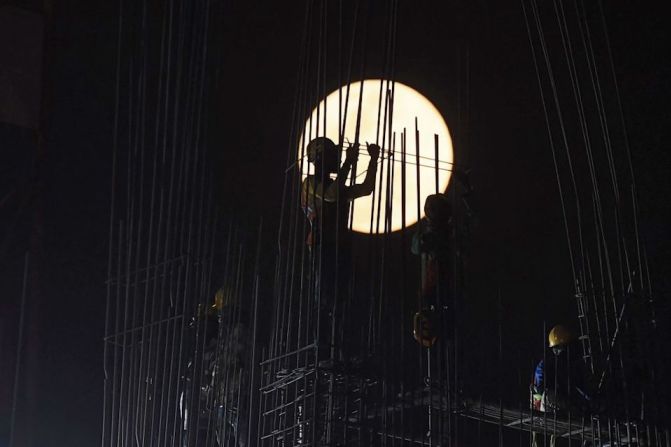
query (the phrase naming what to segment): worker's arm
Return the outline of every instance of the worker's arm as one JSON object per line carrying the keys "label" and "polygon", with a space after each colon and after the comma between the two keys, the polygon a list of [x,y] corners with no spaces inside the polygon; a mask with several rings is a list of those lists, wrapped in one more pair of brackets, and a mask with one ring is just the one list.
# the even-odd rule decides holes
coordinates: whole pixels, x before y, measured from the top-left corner
{"label": "worker's arm", "polygon": [[324,200],[327,202],[336,202],[338,190],[342,190],[345,188],[347,179],[353,165],[357,161],[359,146],[355,143],[348,148],[346,152],[346,157],[344,162],[338,172],[335,180],[327,189],[324,196]]}
{"label": "worker's arm", "polygon": [[349,199],[355,199],[359,197],[370,195],[373,191],[375,187],[376,174],[377,170],[377,162],[379,155],[380,147],[375,144],[370,144],[367,149],[370,157],[368,167],[364,181],[360,184],[353,185],[347,189],[347,195]]}

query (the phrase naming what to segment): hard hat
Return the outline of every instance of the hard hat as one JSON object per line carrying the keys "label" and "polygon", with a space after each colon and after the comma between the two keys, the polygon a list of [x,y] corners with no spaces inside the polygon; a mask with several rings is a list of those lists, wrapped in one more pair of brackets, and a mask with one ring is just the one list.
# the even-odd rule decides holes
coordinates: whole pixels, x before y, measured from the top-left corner
{"label": "hard hat", "polygon": [[324,137],[317,137],[308,144],[306,151],[308,157],[308,161],[314,163],[319,158],[326,163],[327,170],[335,165],[336,170],[339,159],[340,154],[334,142],[328,138]]}
{"label": "hard hat", "polygon": [[572,331],[568,328],[562,325],[556,325],[550,330],[548,337],[549,347],[552,348],[558,346],[562,346],[568,344],[574,340],[574,336]]}
{"label": "hard hat", "polygon": [[233,303],[233,295],[228,287],[220,287],[215,294],[214,301],[210,308],[210,313],[215,313],[222,310],[225,307]]}
{"label": "hard hat", "polygon": [[413,321],[413,336],[418,343],[424,347],[431,347],[436,342],[437,338],[435,316],[431,310],[421,310],[415,314]]}

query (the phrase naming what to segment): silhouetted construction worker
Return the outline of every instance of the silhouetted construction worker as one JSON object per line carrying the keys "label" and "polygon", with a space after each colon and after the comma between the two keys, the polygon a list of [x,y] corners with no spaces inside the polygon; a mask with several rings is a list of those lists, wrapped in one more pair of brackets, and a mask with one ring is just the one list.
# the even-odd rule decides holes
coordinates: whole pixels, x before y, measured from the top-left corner
{"label": "silhouetted construction worker", "polygon": [[[338,290],[343,293],[347,290],[350,273],[351,251],[351,240],[349,232],[349,209],[352,201],[360,197],[370,195],[374,189],[380,148],[375,144],[366,145],[370,157],[364,181],[359,184],[347,185],[347,179],[359,155],[359,146],[357,142],[347,148],[345,161],[340,165],[341,149],[326,137],[318,137],[309,142],[306,149],[308,161],[314,165],[314,174],[308,175],[302,183],[301,192],[301,204],[309,223],[310,227],[306,242],[316,259],[314,264],[317,270],[320,310],[320,349],[333,343],[331,332],[332,313],[335,300],[336,278],[338,282]],[[335,178],[330,177],[335,173]]]}
{"label": "silhouetted construction worker", "polygon": [[[358,143],[351,145],[346,151],[345,162],[340,166],[340,149],[329,139],[325,137],[319,137],[312,140],[308,145],[306,149],[308,161],[314,165],[314,174],[307,176],[303,182],[301,190],[301,203],[310,224],[310,231],[306,243],[311,247],[322,245],[329,248],[333,248],[333,242],[343,242],[347,238],[348,230],[350,202],[360,197],[370,195],[374,189],[380,147],[371,143],[367,148],[370,159],[364,181],[359,184],[347,185],[347,180],[353,165],[358,159],[359,147]],[[331,174],[336,174],[335,179],[331,178]]]}
{"label": "silhouetted construction worker", "polygon": [[432,194],[426,198],[424,206],[425,217],[420,221],[418,230],[413,237],[411,250],[414,254],[423,256],[422,283],[418,304],[419,309],[414,318],[413,327],[413,334],[416,340],[425,347],[431,347],[436,340],[440,325],[448,325],[445,314],[447,310],[447,294],[449,285],[448,276],[449,247],[451,234],[452,212],[451,205],[446,195],[442,194]]}
{"label": "silhouetted construction worker", "polygon": [[[220,288],[215,295],[214,301],[202,317],[203,312],[199,310],[199,316],[193,319],[191,326],[197,330],[199,317],[201,328],[195,338],[196,352],[191,356],[183,382],[183,390],[180,396],[180,405],[183,429],[183,446],[191,445],[200,446],[245,446],[247,439],[247,420],[246,407],[248,391],[246,381],[248,362],[248,354],[251,348],[246,314],[240,306],[236,305],[231,290],[227,288]],[[200,355],[196,355],[198,351],[202,351]]]}

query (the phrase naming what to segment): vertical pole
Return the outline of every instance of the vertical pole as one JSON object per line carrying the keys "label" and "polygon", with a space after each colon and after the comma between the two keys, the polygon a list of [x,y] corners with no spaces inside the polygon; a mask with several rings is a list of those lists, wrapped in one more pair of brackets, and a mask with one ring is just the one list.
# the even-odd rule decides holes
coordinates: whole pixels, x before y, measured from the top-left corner
{"label": "vertical pole", "polygon": [[571,437],[572,429],[572,414],[571,393],[571,389],[572,385],[571,380],[571,357],[570,352],[572,347],[568,345],[566,355],[567,353],[567,362],[566,369],[565,373],[567,378],[567,388],[566,393],[567,397],[568,427],[568,432],[569,434],[568,439],[568,443],[569,447],[571,447],[572,443],[572,435]]}
{"label": "vertical pole", "polygon": [[[536,420],[534,417],[533,398],[530,391],[529,407],[530,415],[530,430],[529,447],[537,447],[536,443],[537,439],[537,433],[534,429]],[[532,360],[532,371],[535,376],[535,369],[538,365]],[[534,391],[536,390],[531,390]]]}
{"label": "vertical pole", "polygon": [[543,351],[543,390],[541,400],[541,405],[545,405],[545,410],[543,413],[543,445],[546,446],[547,444],[547,373],[548,369],[547,360],[547,353],[546,346],[545,342],[547,333],[547,323],[544,319],[543,326],[543,338],[542,336],[543,344],[542,343]]}
{"label": "vertical pole", "polygon": [[250,428],[252,423],[253,407],[254,383],[256,367],[257,322],[258,320],[258,308],[260,281],[260,255],[262,240],[262,222],[260,223],[258,232],[257,247],[255,265],[254,301],[252,343],[252,354],[250,364],[250,372],[249,381],[250,379],[248,402],[248,420],[246,425],[247,433],[246,445],[251,446],[251,432]]}
{"label": "vertical pole", "polygon": [[438,134],[434,134],[435,152],[434,156],[435,168],[435,180],[436,194],[440,194],[439,175],[439,136]]}
{"label": "vertical pole", "polygon": [[44,219],[46,192],[45,183],[47,182],[49,165],[47,133],[52,100],[50,73],[51,59],[50,42],[53,12],[52,0],[43,0],[44,28],[42,43],[41,103],[38,126],[35,133],[36,145],[32,176],[33,197],[32,202],[32,216],[29,247],[31,265],[26,282],[30,284],[28,291],[26,312],[28,328],[25,337],[25,361],[23,374],[25,386],[23,399],[25,403],[14,423],[14,439],[23,446],[30,447],[34,446],[34,427],[40,425],[37,416],[39,409],[40,364],[41,332],[40,326],[43,300],[42,275],[44,271],[44,239],[46,228]]}
{"label": "vertical pole", "polygon": [[498,367],[499,371],[498,372],[499,380],[497,381],[499,398],[499,422],[498,427],[499,443],[499,447],[503,447],[503,430],[502,426],[503,414],[503,405],[501,391],[501,384],[503,381],[501,377],[503,368],[502,332],[502,307],[501,292],[499,287],[498,294]]}
{"label": "vertical pole", "polygon": [[17,405],[20,374],[21,368],[21,356],[23,348],[24,318],[25,320],[25,306],[27,290],[27,283],[29,264],[29,252],[24,253],[24,267],[22,289],[19,323],[19,332],[17,342],[17,348],[15,372],[13,391],[11,415],[9,441],[9,447],[14,447],[14,440],[16,416]]}
{"label": "vertical pole", "polygon": [[[406,238],[406,160],[407,150],[406,129],[404,128],[401,135],[401,228],[402,252],[401,256],[402,272],[402,296],[407,297],[407,272],[406,251],[407,249]],[[401,436],[404,440],[406,433],[405,426],[405,393],[404,380],[402,380],[400,385],[401,407]],[[406,327],[404,323],[406,320],[402,317],[402,325],[403,335],[401,343],[401,356],[405,355],[404,345]],[[401,304],[402,311],[405,310]]]}
{"label": "vertical pole", "polygon": [[420,180],[420,142],[418,126],[418,120],[415,116],[415,152],[416,174],[416,187],[417,209],[417,213],[418,231],[421,227],[420,221],[421,217],[421,203]]}

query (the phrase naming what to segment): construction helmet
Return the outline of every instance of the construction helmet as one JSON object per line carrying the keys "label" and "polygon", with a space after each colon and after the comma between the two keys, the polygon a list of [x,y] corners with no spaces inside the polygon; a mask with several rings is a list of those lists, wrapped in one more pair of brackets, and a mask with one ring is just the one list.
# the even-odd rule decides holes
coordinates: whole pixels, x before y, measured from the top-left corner
{"label": "construction helmet", "polygon": [[225,287],[220,287],[215,294],[214,301],[209,309],[210,313],[217,313],[227,306],[232,304],[233,298],[232,294],[229,288]]}
{"label": "construction helmet", "polygon": [[308,157],[308,161],[314,163],[319,159],[325,163],[325,167],[327,171],[332,172],[338,169],[340,154],[337,147],[333,141],[325,137],[317,137],[311,141],[307,146],[306,151]]}
{"label": "construction helmet", "polygon": [[574,336],[572,331],[568,328],[562,325],[556,325],[550,330],[548,337],[549,347],[552,348],[566,345],[574,340]]}

